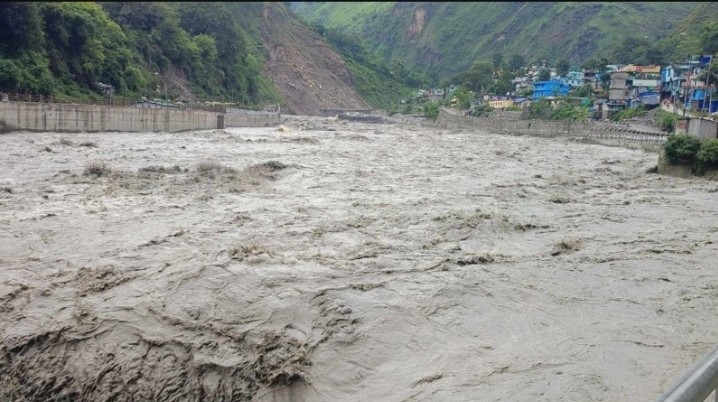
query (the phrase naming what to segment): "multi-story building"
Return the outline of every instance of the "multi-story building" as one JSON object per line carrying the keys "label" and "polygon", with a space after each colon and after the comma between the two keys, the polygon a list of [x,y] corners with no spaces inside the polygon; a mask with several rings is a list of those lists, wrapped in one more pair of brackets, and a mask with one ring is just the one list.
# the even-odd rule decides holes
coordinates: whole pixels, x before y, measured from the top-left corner
{"label": "multi-story building", "polygon": [[554,96],[567,96],[570,89],[569,85],[563,83],[559,80],[550,80],[548,81],[538,81],[533,83],[533,95],[532,99],[537,100],[545,97]]}

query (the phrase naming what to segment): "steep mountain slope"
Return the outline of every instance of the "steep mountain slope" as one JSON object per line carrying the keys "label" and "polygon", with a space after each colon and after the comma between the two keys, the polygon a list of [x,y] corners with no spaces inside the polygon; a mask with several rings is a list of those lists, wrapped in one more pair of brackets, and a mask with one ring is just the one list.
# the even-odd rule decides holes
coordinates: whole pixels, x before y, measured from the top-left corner
{"label": "steep mountain slope", "polygon": [[718,50],[718,7],[713,3],[702,3],[684,18],[678,21],[675,27],[668,37],[662,41],[666,51],[670,51],[674,60],[678,60],[689,54],[708,53],[715,54]]}
{"label": "steep mountain slope", "polygon": [[62,2],[39,2],[35,3],[4,3],[0,9],[0,91],[37,93],[75,99],[97,99],[101,97],[95,89],[97,82],[114,85],[115,95],[129,98],[167,96],[183,96],[190,92],[203,97],[233,99],[248,105],[274,100],[272,89],[260,74],[262,59],[254,48],[255,40],[243,30],[239,12],[222,3],[200,3]]}
{"label": "steep mountain slope", "polygon": [[110,2],[60,3],[38,2],[34,3],[8,3],[0,7],[0,91],[51,95],[58,99],[99,100],[103,98],[98,83],[114,85],[116,98],[137,99],[141,97],[193,100],[206,99],[232,101],[252,108],[281,101],[286,111],[303,114],[314,114],[323,109],[370,109],[360,93],[374,106],[387,99],[373,96],[374,88],[394,88],[393,95],[406,90],[403,84],[370,64],[343,54],[288,10],[285,3],[273,2],[194,3],[128,2]]}
{"label": "steep mountain slope", "polygon": [[367,109],[371,107],[353,90],[354,80],[341,56],[308,27],[297,20],[288,10],[276,3],[265,3],[260,20],[259,31],[268,55],[267,61],[264,66],[263,73],[270,78],[282,97],[284,109],[292,113],[301,114],[318,114],[323,109]]}
{"label": "steep mountain slope", "polygon": [[679,3],[599,2],[564,3],[495,2],[491,3],[419,2],[343,3],[321,2],[301,3],[292,3],[293,9],[305,20],[341,30],[349,34],[363,37],[368,45],[389,59],[403,60],[408,67],[419,68],[443,75],[465,70],[477,59],[490,60],[492,53],[500,52],[507,56],[514,53],[522,55],[532,61],[543,58],[553,61],[564,57],[577,64],[587,58],[607,53],[611,47],[628,36],[662,37],[670,32],[675,22],[695,9],[701,3]]}

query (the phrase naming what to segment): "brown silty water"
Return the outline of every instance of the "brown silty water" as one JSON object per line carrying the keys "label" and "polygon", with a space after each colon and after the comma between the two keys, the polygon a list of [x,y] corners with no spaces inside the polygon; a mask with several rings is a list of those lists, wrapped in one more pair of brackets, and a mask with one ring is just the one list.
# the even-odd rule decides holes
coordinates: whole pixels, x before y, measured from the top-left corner
{"label": "brown silty water", "polygon": [[657,154],[559,139],[503,136],[488,133],[431,129],[411,124],[367,124],[315,118],[290,118],[281,132],[274,128],[227,129],[175,134],[10,134],[1,136],[0,181],[0,400],[34,401],[57,400],[450,401],[608,401],[653,400],[716,343],[718,331],[717,183],[701,179],[682,179],[645,173],[656,164]]}

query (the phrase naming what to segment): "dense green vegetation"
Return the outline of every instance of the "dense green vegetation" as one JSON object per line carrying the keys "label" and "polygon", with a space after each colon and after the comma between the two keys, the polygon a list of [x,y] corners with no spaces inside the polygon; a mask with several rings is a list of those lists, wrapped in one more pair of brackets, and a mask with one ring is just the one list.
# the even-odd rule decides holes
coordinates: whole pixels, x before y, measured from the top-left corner
{"label": "dense green vegetation", "polygon": [[627,108],[611,116],[611,120],[616,121],[620,121],[628,119],[642,116],[646,114],[646,109],[642,107],[636,108]]}
{"label": "dense green vegetation", "polygon": [[665,154],[669,163],[676,165],[693,165],[696,159],[696,157],[701,147],[701,141],[696,137],[688,135],[670,135],[664,145]]}
{"label": "dense green vegetation", "polygon": [[113,85],[118,96],[133,97],[177,96],[166,82],[188,82],[192,92],[202,97],[231,99],[249,105],[275,100],[277,96],[271,86],[261,75],[261,55],[252,50],[255,43],[242,27],[243,21],[250,28],[251,15],[259,12],[258,3],[227,4],[223,3],[156,3],[109,2],[105,3],[38,2],[34,3],[4,3],[0,10],[0,91],[32,93],[84,99],[101,98],[94,86],[98,82]]}
{"label": "dense green vegetation", "polygon": [[695,11],[680,21],[668,36],[658,38],[645,36],[627,36],[617,43],[613,49],[604,52],[615,62],[619,63],[650,64],[663,64],[675,61],[682,61],[688,54],[715,54],[718,50],[718,10],[706,3],[698,7]]}
{"label": "dense green vegetation", "polygon": [[[312,2],[293,4],[295,11],[306,20],[320,23],[329,29],[334,28],[351,35],[363,37],[380,54],[390,60],[402,60],[408,68],[417,68],[437,78],[469,70],[476,61],[485,61],[491,64],[497,52],[523,57],[527,63],[536,63],[545,58],[552,67],[563,59],[576,66],[591,58],[598,60],[603,57],[613,61],[613,55],[638,46],[637,57],[651,59],[656,53],[651,46],[658,39],[671,38],[673,42],[666,41],[659,50],[668,58],[700,51],[702,41],[716,39],[718,30],[708,30],[703,35],[700,31],[710,16],[715,16],[717,12],[711,3],[584,2],[528,3],[524,2],[468,3],[444,2],[363,2],[357,3]],[[692,42],[685,39],[696,33],[698,39]],[[692,22],[683,22],[684,19],[694,18]],[[651,44],[645,47],[644,39]]]}
{"label": "dense green vegetation", "polygon": [[433,102],[428,102],[424,104],[423,108],[423,112],[424,116],[425,117],[429,120],[435,121],[438,117],[439,113],[439,102],[435,102],[431,101]]}
{"label": "dense green vegetation", "polygon": [[532,103],[529,108],[529,119],[538,119],[560,121],[586,121],[589,117],[589,111],[586,106],[578,105],[573,105],[569,103],[563,102],[554,107],[551,104],[548,100],[542,99]]}
{"label": "dense green vegetation", "polygon": [[698,173],[704,173],[708,169],[713,169],[718,168],[718,139],[712,139],[703,143],[701,147],[696,156],[697,165],[696,169]]}
{"label": "dense green vegetation", "polygon": [[392,66],[376,53],[369,50],[367,46],[360,40],[349,36],[335,29],[327,29],[319,23],[312,23],[310,27],[335,48],[345,61],[355,83],[355,88],[362,98],[375,107],[386,109],[394,109],[399,101],[409,96],[412,88],[424,86],[429,83],[425,75],[406,69],[402,62],[396,62]]}
{"label": "dense green vegetation", "polygon": [[670,133],[674,132],[676,127],[676,123],[678,119],[676,115],[672,113],[662,110],[658,110],[654,116],[654,120],[659,127],[665,131]]}
{"label": "dense green vegetation", "polygon": [[[258,22],[262,19],[263,3],[210,3],[110,2],[61,3],[39,2],[35,3],[4,3],[0,10],[0,91],[51,95],[58,99],[99,100],[103,97],[95,84],[100,83],[114,85],[116,98],[159,98],[180,99],[194,96],[201,99],[233,101],[250,107],[280,100],[269,80],[260,74],[266,51],[261,45]],[[313,28],[339,51],[346,62],[358,93],[374,106],[386,108],[409,96],[412,88],[427,84],[427,77],[404,67],[403,62],[387,63],[356,39],[335,30],[315,24]]]}
{"label": "dense green vegetation", "polygon": [[692,168],[692,172],[699,175],[703,174],[709,169],[714,169],[718,168],[718,139],[707,140],[702,141],[696,137],[688,135],[671,135],[664,144],[664,152],[669,164],[675,165],[688,166]]}
{"label": "dense green vegetation", "polygon": [[562,103],[555,108],[550,116],[550,120],[569,121],[586,121],[589,117],[589,111],[586,106],[576,105],[571,105],[566,103]]}

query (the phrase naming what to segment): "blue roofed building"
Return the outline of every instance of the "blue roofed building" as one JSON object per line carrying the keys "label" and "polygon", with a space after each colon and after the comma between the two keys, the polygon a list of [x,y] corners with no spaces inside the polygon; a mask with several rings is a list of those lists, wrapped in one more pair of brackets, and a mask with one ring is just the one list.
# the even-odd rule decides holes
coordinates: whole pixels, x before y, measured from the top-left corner
{"label": "blue roofed building", "polygon": [[561,82],[560,80],[550,80],[548,81],[538,81],[533,83],[534,90],[532,99],[537,100],[545,97],[554,96],[567,96],[570,90],[570,86]]}

